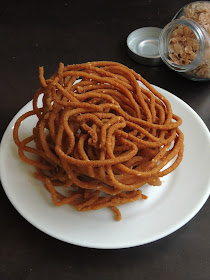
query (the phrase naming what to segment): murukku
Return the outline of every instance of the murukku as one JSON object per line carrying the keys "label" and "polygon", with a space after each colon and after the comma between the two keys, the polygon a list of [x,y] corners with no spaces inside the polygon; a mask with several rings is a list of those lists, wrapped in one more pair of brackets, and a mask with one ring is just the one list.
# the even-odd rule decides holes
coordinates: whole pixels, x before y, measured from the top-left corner
{"label": "murukku", "polygon": [[[100,61],[65,66],[61,62],[58,71],[46,80],[43,67],[39,68],[40,87],[35,94],[33,100],[33,109],[20,117],[16,122],[13,133],[14,140],[18,148],[19,155],[22,160],[35,167],[34,177],[43,182],[46,189],[50,193],[53,203],[57,206],[68,204],[74,207],[79,211],[88,211],[109,207],[114,213],[116,220],[121,220],[121,214],[117,206],[136,201],[148,199],[139,188],[148,183],[153,186],[161,184],[160,178],[175,170],[182,160],[184,147],[184,137],[179,127],[182,122],[181,118],[173,114],[170,102],[137,73],[123,65],[115,62]],[[19,137],[19,127],[24,120],[35,115],[38,119],[36,124],[33,128],[32,135],[21,141]],[[68,195],[61,194],[60,188],[64,188]],[[35,155],[36,159],[28,157],[28,153]],[[34,147],[28,146],[30,142],[34,142]],[[41,97],[41,107],[38,106],[38,101]],[[140,81],[144,86],[140,86]]]}

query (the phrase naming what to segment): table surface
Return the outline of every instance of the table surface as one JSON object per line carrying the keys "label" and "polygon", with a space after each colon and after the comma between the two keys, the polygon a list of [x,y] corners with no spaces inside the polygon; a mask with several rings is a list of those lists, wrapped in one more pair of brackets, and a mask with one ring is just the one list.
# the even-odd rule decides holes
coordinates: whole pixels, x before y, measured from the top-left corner
{"label": "table surface", "polygon": [[[10,121],[17,111],[31,99],[35,91],[39,86],[38,73],[38,67],[44,65],[46,78],[55,72],[60,61],[69,64],[98,60],[106,60],[117,61],[124,64],[139,73],[150,82],[171,92],[186,102],[196,111],[210,129],[210,82],[195,82],[185,79],[163,65],[156,67],[143,66],[133,61],[128,57],[126,47],[126,38],[131,31],[144,26],[164,27],[181,7],[190,1],[183,0],[175,1],[159,0],[99,1],[60,1],[54,2],[50,1],[33,1],[32,5],[30,1],[4,1],[0,8],[0,31],[1,37],[0,50],[1,72],[0,132],[1,138]],[[205,280],[210,279],[210,225],[209,221],[210,203],[208,200],[198,214],[186,225],[174,233],[158,241],[142,246],[127,249],[115,250],[101,250],[84,248],[65,243],[55,239],[41,232],[25,220],[14,208],[1,187],[0,192],[0,221],[1,225],[0,236],[0,279],[14,279],[18,280],[27,279],[109,279],[158,279],[193,279]]]}

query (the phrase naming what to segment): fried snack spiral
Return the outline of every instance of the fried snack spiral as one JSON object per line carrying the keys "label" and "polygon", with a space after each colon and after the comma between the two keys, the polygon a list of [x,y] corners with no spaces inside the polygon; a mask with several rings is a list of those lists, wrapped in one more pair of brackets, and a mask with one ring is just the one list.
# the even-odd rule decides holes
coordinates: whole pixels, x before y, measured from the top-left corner
{"label": "fried snack spiral", "polygon": [[[178,127],[181,125],[182,121],[179,117],[173,114],[169,101],[138,74],[125,66],[115,62],[99,61],[65,66],[61,62],[58,71],[49,79],[45,80],[43,67],[39,68],[40,87],[35,94],[33,100],[33,110],[26,113],[17,120],[14,129],[14,140],[18,148],[19,157],[27,163],[35,166],[34,176],[42,182],[51,195],[53,203],[57,206],[70,204],[80,211],[86,211],[109,207],[114,213],[117,221],[121,219],[121,213],[116,206],[141,199],[146,199],[139,188],[147,183],[151,185],[161,185],[160,178],[172,172],[181,162],[183,155],[183,134]],[[22,121],[34,114],[38,119],[31,136],[21,141],[18,132]],[[36,160],[26,156],[25,151],[36,155]],[[59,191],[63,186],[68,194],[64,195]],[[38,107],[38,98],[42,98],[42,107]],[[147,90],[139,85],[138,80],[146,86]],[[34,148],[27,145],[31,142],[35,144]],[[170,161],[171,165],[163,170]]]}

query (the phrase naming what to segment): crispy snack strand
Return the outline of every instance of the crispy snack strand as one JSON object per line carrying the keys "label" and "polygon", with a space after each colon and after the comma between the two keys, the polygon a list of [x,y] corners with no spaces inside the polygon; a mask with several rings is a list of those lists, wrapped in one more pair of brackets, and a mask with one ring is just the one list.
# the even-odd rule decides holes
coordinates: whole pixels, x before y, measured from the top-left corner
{"label": "crispy snack strand", "polygon": [[[39,70],[39,75],[41,86],[34,95],[33,104],[33,110],[26,113],[17,120],[14,129],[14,140],[17,145],[20,158],[27,163],[36,167],[35,177],[43,182],[46,188],[50,192],[53,203],[57,206],[70,204],[80,211],[96,210],[101,208],[108,207],[113,211],[117,220],[121,220],[121,213],[116,206],[147,198],[139,188],[147,183],[151,185],[161,185],[160,178],[172,172],[181,162],[183,155],[183,135],[179,128],[182,122],[180,118],[173,114],[169,101],[138,74],[123,65],[113,62],[100,61],[66,66],[60,63],[58,71],[49,79],[45,81],[43,66]],[[21,141],[18,132],[22,121],[33,115],[37,116],[38,120],[31,136]],[[66,188],[67,196],[62,195],[57,186]],[[36,159],[32,159],[26,156],[25,151],[36,155]],[[38,108],[37,100],[42,97],[42,107]],[[142,82],[147,88],[147,90],[140,86],[138,81]],[[31,142],[35,144],[34,148],[27,145]],[[172,159],[173,161],[167,168],[163,169]]]}

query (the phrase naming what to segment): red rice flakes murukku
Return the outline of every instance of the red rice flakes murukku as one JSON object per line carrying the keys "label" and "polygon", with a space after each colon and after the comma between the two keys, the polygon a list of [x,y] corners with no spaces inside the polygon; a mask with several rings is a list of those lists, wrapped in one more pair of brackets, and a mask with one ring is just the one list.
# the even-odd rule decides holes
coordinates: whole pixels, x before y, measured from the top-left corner
{"label": "red rice flakes murukku", "polygon": [[[61,62],[58,71],[49,79],[45,80],[43,67],[39,68],[40,87],[35,94],[33,100],[33,110],[22,115],[16,122],[14,129],[14,140],[17,145],[20,159],[36,167],[35,177],[43,182],[46,188],[50,192],[53,203],[57,206],[68,204],[73,205],[77,210],[82,211],[96,210],[108,206],[114,213],[117,221],[121,219],[121,213],[116,206],[142,199],[146,199],[139,188],[147,183],[151,185],[161,185],[160,178],[172,172],[181,162],[183,155],[183,135],[179,128],[182,122],[181,118],[173,114],[169,101],[149,84],[146,80],[132,70],[119,63],[102,61],[64,66]],[[32,115],[36,115],[38,120],[31,136],[20,142],[18,133],[21,122]],[[64,187],[68,192],[68,196],[64,196],[58,191],[57,186]],[[24,151],[37,155],[36,160],[26,157]],[[40,95],[42,95],[42,107],[38,108],[37,102]],[[31,142],[35,142],[35,149],[26,145]],[[170,166],[162,170],[173,158],[174,160]],[[140,86],[138,81],[142,82],[147,88],[147,90]]]}

